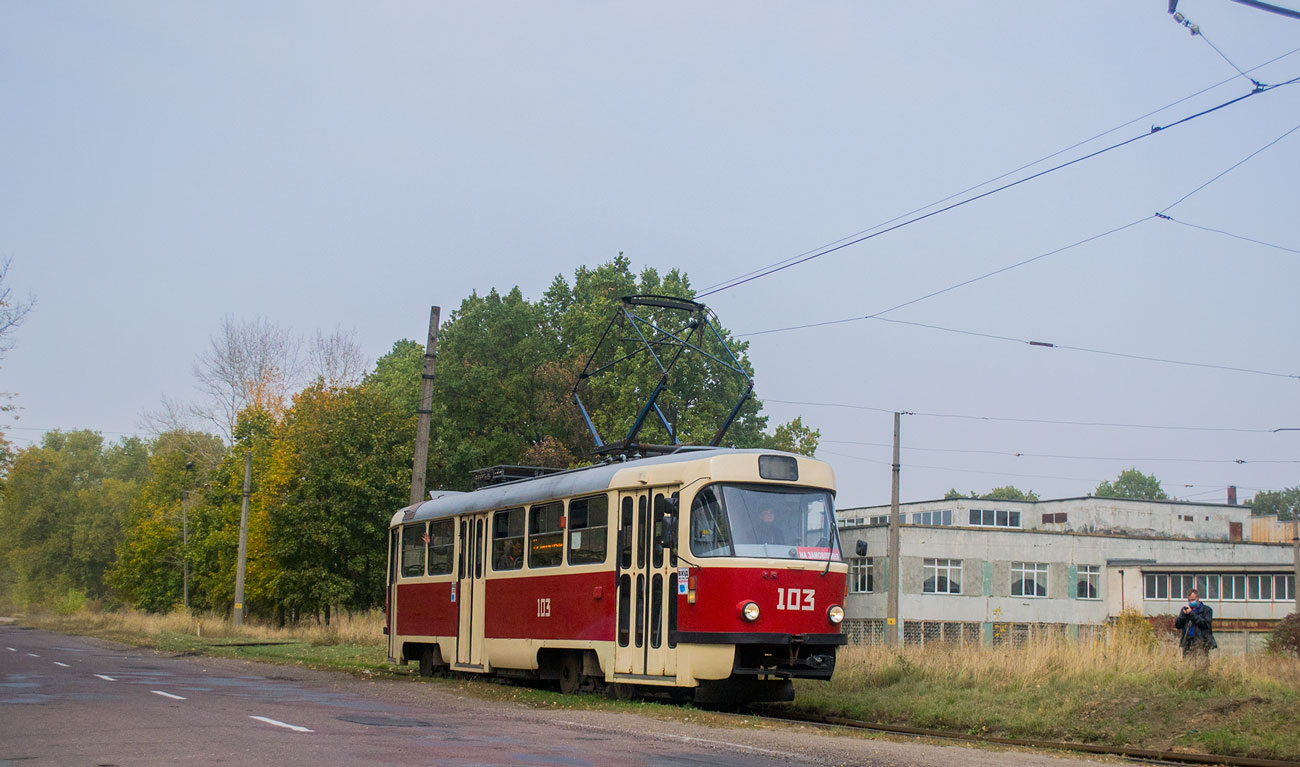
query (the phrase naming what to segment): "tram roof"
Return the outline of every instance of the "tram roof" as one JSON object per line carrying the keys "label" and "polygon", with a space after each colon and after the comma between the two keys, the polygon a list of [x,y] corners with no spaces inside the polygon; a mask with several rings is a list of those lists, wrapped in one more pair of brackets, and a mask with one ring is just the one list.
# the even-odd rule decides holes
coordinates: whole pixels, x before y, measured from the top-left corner
{"label": "tram roof", "polygon": [[609,463],[486,487],[467,492],[451,493],[425,501],[416,506],[412,515],[406,516],[412,507],[405,507],[393,523],[443,518],[463,514],[524,505],[552,499],[596,493],[609,489],[615,475],[621,471],[642,467],[696,461],[721,455],[744,454],[791,454],[772,450],[723,448],[688,449],[678,453]]}

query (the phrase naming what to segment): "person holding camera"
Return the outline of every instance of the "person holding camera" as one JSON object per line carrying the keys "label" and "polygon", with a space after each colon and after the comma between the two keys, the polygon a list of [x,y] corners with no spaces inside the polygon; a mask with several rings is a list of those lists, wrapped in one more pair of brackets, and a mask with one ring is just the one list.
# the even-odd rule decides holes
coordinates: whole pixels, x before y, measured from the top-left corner
{"label": "person holding camera", "polygon": [[1207,659],[1209,650],[1217,648],[1217,642],[1214,637],[1212,628],[1213,612],[1209,606],[1200,601],[1198,592],[1194,588],[1187,593],[1188,603],[1182,607],[1175,621],[1175,628],[1180,631],[1180,645],[1183,649],[1184,658],[1193,653]]}

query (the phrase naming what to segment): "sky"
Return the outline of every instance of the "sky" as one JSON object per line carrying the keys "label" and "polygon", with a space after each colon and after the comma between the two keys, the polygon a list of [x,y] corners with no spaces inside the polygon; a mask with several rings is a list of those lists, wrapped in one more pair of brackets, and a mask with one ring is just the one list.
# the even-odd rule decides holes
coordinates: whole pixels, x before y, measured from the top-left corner
{"label": "sky", "polygon": [[[431,304],[449,314],[468,293],[517,287],[536,300],[555,277],[626,254],[635,268],[683,269],[725,326],[749,341],[758,394],[774,424],[799,416],[822,433],[818,455],[835,467],[840,508],[889,502],[892,411],[902,411],[901,495],[904,502],[1012,484],[1046,498],[1084,495],[1130,466],[1156,475],[1172,496],[1210,502],[1300,484],[1299,361],[1297,171],[1300,127],[1300,83],[1264,91],[1176,126],[1177,121],[1300,74],[1300,22],[1224,0],[1183,0],[1178,9],[1204,33],[1196,37],[1167,13],[1167,0],[1101,0],[1085,3],[664,2],[660,3],[18,2],[0,2],[0,257],[13,261],[7,285],[38,302],[0,366],[0,390],[17,394],[6,433],[23,446],[51,428],[100,430],[108,440],[139,432],[163,398],[195,399],[192,363],[225,319],[265,318],[302,332],[352,330],[372,362],[401,338],[423,339]],[[1131,143],[953,209],[731,288],[703,290],[876,226],[1003,175],[946,205],[1130,139]],[[872,314],[956,286],[873,319],[764,333]],[[1248,369],[1244,372],[1144,360],[1135,356]],[[1037,256],[1044,257],[966,285],[961,283]]]}

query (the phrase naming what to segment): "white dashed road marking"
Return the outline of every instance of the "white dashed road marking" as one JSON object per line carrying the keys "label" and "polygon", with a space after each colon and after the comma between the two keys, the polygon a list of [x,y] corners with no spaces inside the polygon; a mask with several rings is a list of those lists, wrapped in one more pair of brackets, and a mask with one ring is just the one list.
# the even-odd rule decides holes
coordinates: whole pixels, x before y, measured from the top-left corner
{"label": "white dashed road marking", "polygon": [[27,653],[28,656],[33,657],[41,657],[37,654],[31,653]]}
{"label": "white dashed road marking", "polygon": [[94,676],[103,680],[108,681],[116,681],[116,679],[112,677],[106,675],[100,674],[94,674]]}
{"label": "white dashed road marking", "polygon": [[151,692],[167,698],[178,700],[186,700],[186,698],[181,696],[176,695],[166,692],[158,690],[152,690]]}
{"label": "white dashed road marking", "polygon": [[70,666],[71,665],[56,661],[55,660],[54,664],[65,668],[70,668]]}
{"label": "white dashed road marking", "polygon": [[6,648],[10,651],[16,652],[17,651],[16,648],[10,647]]}
{"label": "white dashed road marking", "polygon": [[309,733],[314,731],[308,728],[286,723],[276,720],[260,716],[250,715],[250,718],[272,725],[289,729],[296,732],[305,732]]}

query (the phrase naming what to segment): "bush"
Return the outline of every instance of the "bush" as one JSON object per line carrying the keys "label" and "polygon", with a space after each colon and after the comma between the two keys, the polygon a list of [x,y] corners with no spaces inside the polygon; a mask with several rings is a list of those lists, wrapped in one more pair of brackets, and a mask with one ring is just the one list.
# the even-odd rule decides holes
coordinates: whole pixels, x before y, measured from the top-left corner
{"label": "bush", "polygon": [[1124,647],[1150,649],[1154,647],[1157,640],[1152,624],[1140,611],[1131,608],[1125,610],[1115,618],[1111,628],[1111,636],[1114,644]]}
{"label": "bush", "polygon": [[1270,651],[1278,653],[1300,656],[1300,612],[1295,612],[1282,619],[1272,633],[1267,641],[1267,645]]}

